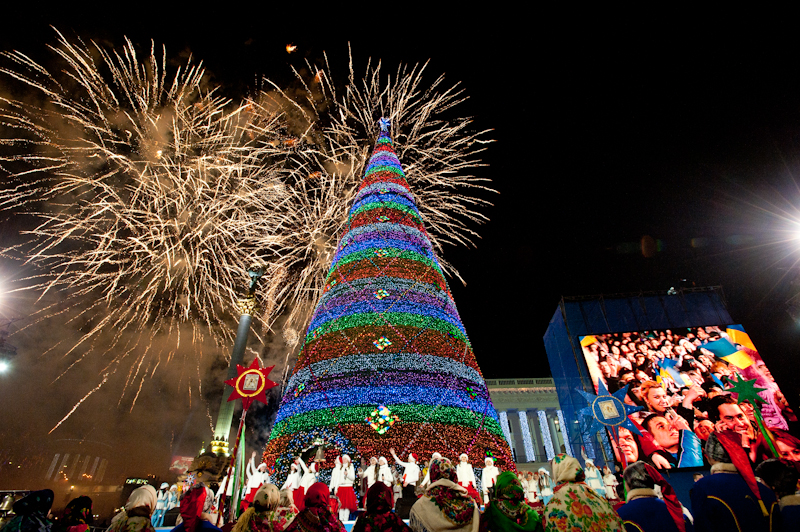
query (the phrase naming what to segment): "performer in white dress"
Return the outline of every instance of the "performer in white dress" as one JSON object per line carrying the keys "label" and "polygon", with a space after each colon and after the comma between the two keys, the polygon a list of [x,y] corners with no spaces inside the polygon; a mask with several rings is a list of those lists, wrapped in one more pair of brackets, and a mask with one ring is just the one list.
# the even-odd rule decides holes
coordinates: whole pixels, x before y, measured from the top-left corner
{"label": "performer in white dress", "polygon": [[584,471],[585,475],[585,483],[599,495],[605,495],[605,485],[603,481],[602,476],[598,468],[594,464],[593,459],[586,458]]}
{"label": "performer in white dress", "polygon": [[538,472],[539,474],[538,487],[539,485],[539,493],[542,500],[543,504],[547,504],[553,496],[553,484],[549,472],[544,468],[540,468]]}
{"label": "performer in white dress", "polygon": [[367,481],[367,491],[375,483],[378,477],[378,473],[380,468],[377,457],[370,457],[369,465],[365,469],[363,474]]}
{"label": "performer in white dress", "polygon": [[401,461],[396,454],[394,449],[390,447],[390,452],[396,463],[404,468],[404,473],[402,477],[402,483],[403,487],[410,485],[416,486],[420,481],[420,469],[417,463],[417,458],[413,453],[409,453],[407,462]]}
{"label": "performer in white dress", "polygon": [[256,493],[261,485],[266,483],[270,483],[270,478],[267,472],[267,467],[265,463],[260,463],[256,468],[255,461],[257,454],[254,450],[251,456],[251,458],[247,465],[247,481],[243,506],[245,509],[251,504]]}
{"label": "performer in white dress", "polygon": [[334,462],[334,466],[331,472],[331,478],[329,484],[329,490],[331,494],[335,494],[337,486],[338,486],[342,468],[342,464],[341,457],[337,457]]}
{"label": "performer in white dress", "polygon": [[616,491],[616,487],[619,483],[616,477],[608,466],[604,466],[604,473],[603,479],[605,486],[606,492],[606,496],[610,501],[614,501],[618,500],[617,492]]}
{"label": "performer in white dress", "polygon": [[281,488],[281,491],[286,490],[291,496],[296,507],[299,499],[301,502],[304,497],[304,492],[300,488],[300,484],[302,480],[303,474],[300,468],[297,458],[294,463],[291,464],[290,469],[290,473]]}
{"label": "performer in white dress", "polygon": [[391,488],[393,483],[394,477],[390,467],[389,467],[387,459],[382,456],[378,460],[378,473],[377,480],[383,482],[387,487]]}
{"label": "performer in white dress", "polygon": [[337,476],[338,483],[334,491],[340,502],[339,511],[339,520],[344,522],[349,520],[350,513],[357,509],[357,501],[353,486],[356,478],[355,469],[351,462],[350,456],[346,454],[342,456],[340,470]]}
{"label": "performer in white dress", "polygon": [[494,488],[499,471],[491,457],[487,457],[485,460],[485,466],[482,473],[482,488],[484,505],[488,504],[489,499],[490,488],[493,494]]}
{"label": "performer in white dress", "polygon": [[527,484],[526,491],[526,499],[530,504],[537,502],[539,499],[538,484],[538,480],[532,471],[528,471],[526,475],[526,480]]}

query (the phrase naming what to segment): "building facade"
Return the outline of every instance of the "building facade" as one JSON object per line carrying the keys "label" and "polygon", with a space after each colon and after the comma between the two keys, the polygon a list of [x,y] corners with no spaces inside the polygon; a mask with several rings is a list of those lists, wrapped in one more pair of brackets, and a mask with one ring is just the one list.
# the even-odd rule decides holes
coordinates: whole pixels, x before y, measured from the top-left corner
{"label": "building facade", "polygon": [[486,379],[486,384],[506,438],[511,448],[518,468],[524,470],[534,470],[551,459],[555,454],[572,451],[565,443],[562,428],[565,422],[564,416],[560,408],[553,378],[521,378],[519,379]]}

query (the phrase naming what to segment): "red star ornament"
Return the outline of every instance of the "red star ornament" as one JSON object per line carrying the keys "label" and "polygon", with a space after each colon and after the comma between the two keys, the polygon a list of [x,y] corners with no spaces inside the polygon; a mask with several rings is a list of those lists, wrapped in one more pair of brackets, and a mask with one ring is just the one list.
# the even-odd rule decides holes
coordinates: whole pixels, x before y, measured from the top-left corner
{"label": "red star ornament", "polygon": [[265,391],[275,386],[278,384],[266,378],[275,366],[260,368],[256,357],[248,368],[242,366],[237,364],[238,377],[225,381],[225,383],[231,386],[234,390],[229,397],[227,401],[232,401],[238,399],[242,399],[244,409],[248,410],[253,401],[259,401],[265,404],[267,403]]}

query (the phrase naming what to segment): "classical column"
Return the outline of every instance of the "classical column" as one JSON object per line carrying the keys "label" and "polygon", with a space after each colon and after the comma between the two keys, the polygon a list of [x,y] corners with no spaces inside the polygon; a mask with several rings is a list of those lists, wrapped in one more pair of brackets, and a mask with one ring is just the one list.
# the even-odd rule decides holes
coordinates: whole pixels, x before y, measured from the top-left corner
{"label": "classical column", "polygon": [[570,456],[574,456],[570,438],[569,434],[570,432],[570,427],[567,423],[563,414],[563,411],[559,409],[556,412],[565,446],[566,453]]}
{"label": "classical column", "polygon": [[538,409],[528,409],[529,423],[531,428],[532,436],[534,440],[533,445],[536,457],[534,461],[545,461],[546,454],[544,446],[544,442],[541,431],[538,419]]}
{"label": "classical column", "polygon": [[537,413],[539,420],[539,424],[545,449],[547,460],[551,460],[555,455],[550,429],[545,411],[539,410]]}
{"label": "classical column", "polygon": [[518,416],[520,427],[520,432],[522,439],[526,462],[530,462],[535,461],[535,454],[532,443],[531,432],[528,422],[528,413],[525,409],[518,412]]}
{"label": "classical column", "polygon": [[547,418],[554,450],[557,455],[561,452],[561,440],[558,428],[555,422],[555,414],[551,411],[547,411]]}
{"label": "classical column", "polygon": [[507,411],[499,411],[498,415],[501,427],[506,440],[511,447],[512,445],[512,439],[509,424],[508,418]]}

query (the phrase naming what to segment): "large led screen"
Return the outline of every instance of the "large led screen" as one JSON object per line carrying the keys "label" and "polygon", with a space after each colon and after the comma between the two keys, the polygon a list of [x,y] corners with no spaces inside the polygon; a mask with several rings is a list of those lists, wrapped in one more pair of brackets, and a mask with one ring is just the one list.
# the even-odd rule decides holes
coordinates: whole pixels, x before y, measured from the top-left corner
{"label": "large led screen", "polygon": [[601,380],[611,394],[629,385],[624,402],[644,408],[628,416],[633,425],[640,430],[640,436],[624,428],[619,430],[619,443],[613,442],[617,463],[640,460],[648,461],[660,469],[707,466],[702,450],[705,442],[712,432],[730,429],[742,434],[742,440],[754,464],[772,456],[771,445],[759,429],[753,406],[746,402],[739,404],[731,393],[729,379],[756,380],[755,387],[765,389],[757,394],[763,399],[760,410],[764,423],[773,437],[772,446],[784,458],[800,462],[800,441],[789,432],[789,423],[798,420],[742,325],[729,325],[580,336],[581,347],[596,391]]}

